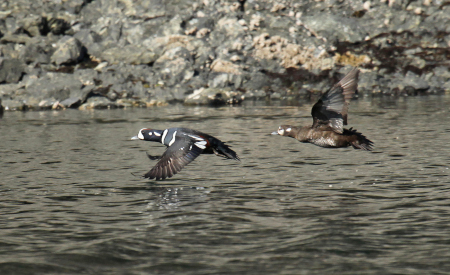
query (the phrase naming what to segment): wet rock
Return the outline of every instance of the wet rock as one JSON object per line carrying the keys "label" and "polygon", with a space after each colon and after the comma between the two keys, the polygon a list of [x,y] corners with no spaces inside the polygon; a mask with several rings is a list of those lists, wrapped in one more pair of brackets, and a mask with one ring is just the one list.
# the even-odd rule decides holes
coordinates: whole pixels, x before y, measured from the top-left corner
{"label": "wet rock", "polygon": [[60,106],[61,105],[67,108],[76,108],[81,105],[82,100],[78,97],[70,97],[60,102]]}
{"label": "wet rock", "polygon": [[262,99],[267,97],[267,93],[265,91],[261,90],[256,90],[252,91],[247,91],[243,96],[244,99],[251,99],[253,100],[258,99]]}
{"label": "wet rock", "polygon": [[412,88],[416,90],[425,91],[430,88],[430,86],[423,78],[418,75],[417,75],[410,71],[408,71],[405,76],[402,84],[404,88],[405,87],[409,87]]}
{"label": "wet rock", "polygon": [[[60,106],[60,102],[57,100],[53,98],[48,98],[50,99],[45,99],[40,101],[37,106],[38,107],[34,107],[34,109],[47,110],[54,109],[58,109],[58,106]],[[65,106],[61,106],[62,109]]]}
{"label": "wet rock", "polygon": [[174,102],[176,101],[171,91],[171,89],[169,89],[162,87],[156,87],[152,89],[150,89],[146,92],[146,96],[144,99],[147,104],[147,105],[151,106],[156,105],[165,105],[170,102]]}
{"label": "wet rock", "polygon": [[69,36],[65,36],[59,40],[56,44],[56,49],[51,57],[51,61],[57,65],[75,63],[79,62],[85,58],[87,52],[85,47],[81,43],[78,39]]}
{"label": "wet rock", "polygon": [[4,110],[9,111],[22,111],[27,110],[27,106],[26,105],[22,100],[18,100],[4,99],[2,102],[2,104],[4,108]]}
{"label": "wet rock", "polygon": [[241,102],[243,97],[242,92],[226,89],[204,88],[200,88],[202,89],[195,90],[192,94],[188,95],[183,104],[190,105],[202,105],[217,106],[221,106],[229,103],[233,104],[237,104]]}
{"label": "wet rock", "polygon": [[279,100],[281,98],[281,94],[277,92],[273,92],[270,96],[270,99],[275,100]]}
{"label": "wet rock", "polygon": [[22,77],[22,76],[25,72],[25,67],[22,61],[18,59],[5,59],[1,60],[0,58],[0,83],[15,83],[19,81]]}
{"label": "wet rock", "polygon": [[117,100],[117,102],[116,102],[119,107],[127,108],[128,107],[146,107],[147,105],[146,103],[141,100],[128,98],[124,98]]}
{"label": "wet rock", "polygon": [[118,108],[117,104],[107,98],[103,97],[91,97],[84,103],[78,108],[81,110],[100,109],[109,109]]}

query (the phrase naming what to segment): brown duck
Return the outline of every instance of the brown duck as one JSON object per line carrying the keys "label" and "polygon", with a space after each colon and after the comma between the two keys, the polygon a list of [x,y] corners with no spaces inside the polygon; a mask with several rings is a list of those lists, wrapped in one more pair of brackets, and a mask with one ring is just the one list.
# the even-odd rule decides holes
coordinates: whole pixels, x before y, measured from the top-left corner
{"label": "brown duck", "polygon": [[318,146],[332,148],[346,147],[351,146],[355,149],[372,150],[373,142],[368,139],[362,134],[353,129],[344,129],[344,125],[347,125],[347,118],[349,102],[356,90],[357,86],[359,71],[357,68],[353,68],[345,77],[324,94],[313,107],[311,113],[313,120],[312,126],[307,126],[299,127],[288,125],[281,125],[277,132],[273,132],[272,135],[278,135],[292,137],[302,142],[314,144]]}

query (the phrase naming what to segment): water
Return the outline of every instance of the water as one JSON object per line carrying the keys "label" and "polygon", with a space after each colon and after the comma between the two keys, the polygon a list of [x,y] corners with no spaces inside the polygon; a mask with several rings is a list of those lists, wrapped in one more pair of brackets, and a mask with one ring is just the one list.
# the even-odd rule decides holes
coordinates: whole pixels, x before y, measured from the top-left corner
{"label": "water", "polygon": [[[363,100],[352,102],[348,122],[376,143],[373,153],[349,149],[325,149],[284,137],[269,135],[281,124],[307,125],[312,121],[309,115],[311,104],[300,106],[267,105],[247,103],[243,106],[218,108],[172,106],[150,109],[5,113],[0,123],[0,274],[447,274],[450,269],[450,169],[450,96]],[[171,179],[157,182],[139,178],[157,162],[148,160],[145,153],[160,154],[165,150],[161,144],[128,140],[144,127],[162,129],[176,126],[189,127],[209,133],[228,143],[240,155],[242,162],[224,160],[213,155],[202,155]]]}

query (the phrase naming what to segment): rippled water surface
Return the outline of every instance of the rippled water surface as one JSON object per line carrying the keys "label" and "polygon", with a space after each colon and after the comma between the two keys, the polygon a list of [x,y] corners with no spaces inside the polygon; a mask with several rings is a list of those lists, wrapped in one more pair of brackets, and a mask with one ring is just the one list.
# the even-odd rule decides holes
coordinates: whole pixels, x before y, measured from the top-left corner
{"label": "rippled water surface", "polygon": [[[247,103],[243,106],[216,108],[171,106],[148,109],[6,113],[0,123],[0,224],[0,274],[447,274],[450,270],[450,111],[450,96],[362,100],[351,102],[349,123],[375,142],[375,151],[369,152],[350,149],[325,149],[284,137],[268,135],[282,124],[311,124],[310,104],[299,106],[266,105]],[[144,127],[163,129],[178,126],[194,128],[211,134],[228,143],[240,155],[242,162],[224,160],[213,155],[202,155],[171,179],[157,182],[141,178],[156,162],[148,159],[145,153],[161,154],[165,147],[157,143],[128,140]]]}

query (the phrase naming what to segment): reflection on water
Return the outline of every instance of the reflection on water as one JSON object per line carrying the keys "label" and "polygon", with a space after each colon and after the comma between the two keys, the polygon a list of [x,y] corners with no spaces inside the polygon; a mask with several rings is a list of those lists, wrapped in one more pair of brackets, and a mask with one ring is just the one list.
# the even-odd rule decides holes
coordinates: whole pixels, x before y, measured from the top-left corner
{"label": "reflection on water", "polygon": [[[0,246],[0,274],[81,274],[331,274],[421,274],[444,273],[450,270],[450,228],[449,177],[450,149],[449,96],[362,100],[352,102],[348,125],[365,133],[376,144],[373,152],[357,151],[350,148],[326,149],[269,134],[281,124],[311,124],[309,104],[298,106],[247,104],[240,107],[209,108],[173,106],[149,109],[12,113],[7,112],[0,122],[1,231]],[[208,155],[202,155],[172,178],[160,183],[138,177],[157,162],[148,160],[145,153],[160,154],[166,149],[161,144],[128,140],[140,129],[146,127],[161,129],[178,126],[188,127],[209,133],[227,142],[241,157],[241,163]]]}

